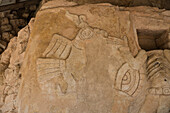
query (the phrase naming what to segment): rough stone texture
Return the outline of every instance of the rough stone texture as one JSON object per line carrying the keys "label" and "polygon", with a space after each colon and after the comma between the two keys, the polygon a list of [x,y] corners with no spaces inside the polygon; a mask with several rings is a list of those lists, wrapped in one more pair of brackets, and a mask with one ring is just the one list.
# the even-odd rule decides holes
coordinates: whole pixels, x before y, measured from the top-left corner
{"label": "rough stone texture", "polygon": [[106,3],[106,2],[110,3],[114,5],[123,6],[129,7],[136,6],[149,6],[161,8],[170,10],[168,9],[170,9],[170,1],[168,0],[67,0],[70,1],[77,2],[78,4],[93,3]]}
{"label": "rough stone texture", "polygon": [[[17,34],[22,28],[26,26],[31,18],[35,16],[35,14],[34,16],[36,9],[37,11],[37,5],[29,5],[31,6],[27,6],[23,8],[19,8],[15,10],[9,10],[1,12],[0,13],[0,40],[5,41],[7,44],[10,40],[10,39],[14,37],[15,36],[17,36]],[[6,48],[6,44],[4,45],[0,42],[1,45],[5,46],[5,49],[0,46],[0,49],[3,51],[0,51],[0,55]]]}
{"label": "rough stone texture", "polygon": [[[166,10],[160,10],[156,8],[144,7],[126,8],[113,6],[109,4],[93,4],[78,6],[73,3],[63,3],[60,1],[50,1],[43,5],[43,6],[37,14],[34,25],[34,27],[28,46],[23,66],[21,72],[23,78],[19,93],[19,99],[18,103],[19,107],[19,113],[95,113],[168,113],[170,108],[170,80],[169,57],[170,53],[168,44],[169,42],[169,29],[170,25],[169,20],[169,15]],[[155,51],[142,44],[144,42],[149,38],[150,36],[155,43],[159,43],[158,39],[162,41],[167,38],[166,43],[162,43],[154,49],[160,48],[163,50]],[[74,8],[70,6],[74,4]],[[147,51],[143,50],[146,47]]]}
{"label": "rough stone texture", "polygon": [[22,75],[20,74],[20,70],[23,60],[28,40],[30,36],[30,31],[32,28],[34,19],[33,21],[33,18],[30,22],[30,24],[28,25],[19,32],[17,37],[12,38],[9,44],[8,43],[8,47],[3,53],[0,62],[0,69],[1,85],[3,81],[3,87],[0,88],[1,92],[1,104],[0,102],[2,113],[17,113],[17,106],[16,102],[20,84]]}
{"label": "rough stone texture", "polygon": [[[170,107],[170,45],[170,20],[169,22],[170,14],[168,10],[161,10],[157,8],[145,7],[138,7],[128,8],[113,6],[110,4],[88,4],[79,6],[75,3],[62,0],[57,0],[44,3],[42,7],[36,16],[34,24],[29,25],[23,29],[17,38],[12,39],[6,51],[1,58],[1,64],[0,72],[5,75],[0,76],[2,81],[9,85],[4,85],[4,93],[1,95],[3,100],[2,105],[2,112],[7,113],[13,112],[24,113],[169,113]],[[23,44],[18,42],[18,38],[27,37],[30,34],[26,52],[16,52],[22,50],[17,47]],[[25,29],[29,29],[30,32],[23,36]],[[16,87],[8,88],[11,84]],[[26,48],[26,43],[24,43],[22,47]],[[24,60],[22,55],[25,54]],[[5,77],[4,81],[2,77]]]}

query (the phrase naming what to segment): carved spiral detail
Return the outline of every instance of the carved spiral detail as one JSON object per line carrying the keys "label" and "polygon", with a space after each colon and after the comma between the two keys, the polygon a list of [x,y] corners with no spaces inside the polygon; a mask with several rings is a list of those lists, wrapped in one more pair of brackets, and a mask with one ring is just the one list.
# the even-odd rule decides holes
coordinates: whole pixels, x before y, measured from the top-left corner
{"label": "carved spiral detail", "polygon": [[131,76],[129,71],[127,71],[124,76],[122,80],[122,85],[126,85],[130,84],[131,80]]}
{"label": "carved spiral detail", "polygon": [[166,95],[170,95],[170,88],[169,87],[165,87],[164,89],[163,87],[163,94]]}
{"label": "carved spiral detail", "polygon": [[80,33],[80,38],[83,39],[88,39],[92,37],[93,35],[93,29],[89,28],[85,28],[81,30]]}

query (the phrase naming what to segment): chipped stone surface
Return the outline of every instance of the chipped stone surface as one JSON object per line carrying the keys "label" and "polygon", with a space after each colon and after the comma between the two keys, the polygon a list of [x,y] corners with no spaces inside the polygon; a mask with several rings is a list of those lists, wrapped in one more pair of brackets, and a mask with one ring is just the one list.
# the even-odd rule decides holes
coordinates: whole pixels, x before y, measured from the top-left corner
{"label": "chipped stone surface", "polygon": [[[0,72],[1,78],[3,75],[3,81],[1,79],[1,85],[3,82],[3,87],[1,89],[2,92],[1,103],[2,104],[1,109],[3,113],[9,113],[14,112],[12,113],[17,113],[17,97],[21,80],[22,74],[21,76],[20,70],[23,60],[28,40],[30,36],[30,28],[33,26],[31,25],[27,25],[26,27],[21,30],[18,34],[18,37],[13,37],[8,45],[8,47],[3,53],[0,62]],[[33,20],[29,23],[32,24],[33,24]]]}

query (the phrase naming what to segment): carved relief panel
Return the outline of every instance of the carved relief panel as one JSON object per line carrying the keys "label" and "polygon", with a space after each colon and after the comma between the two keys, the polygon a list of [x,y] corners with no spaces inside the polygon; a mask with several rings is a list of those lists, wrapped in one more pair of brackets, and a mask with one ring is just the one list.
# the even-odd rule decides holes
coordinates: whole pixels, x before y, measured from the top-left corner
{"label": "carved relief panel", "polygon": [[[116,8],[104,8],[108,6],[103,5],[94,7],[90,5],[82,6],[78,9],[83,12],[77,12],[77,9],[54,8],[56,10],[48,9],[41,10],[37,17],[41,21],[37,21],[35,29],[37,31],[33,34],[32,43],[31,41],[32,46],[37,47],[33,52],[36,56],[31,56],[27,62],[32,58],[36,65],[27,63],[27,65],[35,67],[32,78],[36,76],[38,87],[37,95],[43,96],[43,100],[32,93],[32,94],[40,100],[37,106],[45,106],[39,111],[48,112],[84,113],[145,113],[153,113],[156,111],[160,113],[164,110],[167,111],[169,103],[163,101],[169,98],[169,82],[164,82],[169,80],[169,55],[168,50],[160,52],[148,52],[142,49],[140,49],[136,39],[134,39],[134,31],[132,34],[133,29],[130,20],[120,19],[118,15],[119,13]],[[125,27],[120,21],[124,21],[123,23],[129,23]],[[45,14],[50,15],[48,20],[46,19]],[[148,106],[154,107],[146,111]],[[46,101],[48,102],[43,105],[40,103]],[[110,24],[111,20],[115,20],[114,23]],[[129,12],[124,13],[129,16]],[[106,15],[104,11],[108,11]],[[154,104],[150,103],[154,100]],[[162,107],[157,103],[161,103]],[[38,43],[33,43],[35,40]],[[103,22],[100,20],[107,20]],[[122,27],[120,29],[120,22]],[[123,14],[124,10],[120,13]],[[108,26],[112,24],[112,27]],[[49,14],[48,10],[51,11]],[[48,98],[52,97],[52,99]]]}

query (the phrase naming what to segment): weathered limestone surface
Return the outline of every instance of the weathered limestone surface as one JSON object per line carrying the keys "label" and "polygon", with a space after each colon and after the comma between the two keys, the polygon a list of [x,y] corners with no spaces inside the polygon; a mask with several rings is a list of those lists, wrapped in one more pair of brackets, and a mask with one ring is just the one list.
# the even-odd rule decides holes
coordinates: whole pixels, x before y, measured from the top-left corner
{"label": "weathered limestone surface", "polygon": [[[31,34],[29,31],[29,39],[24,59],[20,58],[18,63],[11,63],[14,61],[4,60],[8,63],[2,63],[2,67],[0,72],[7,72],[12,69],[16,71],[16,69],[10,68],[10,65],[16,67],[14,64],[21,66],[18,71],[15,77],[22,77],[20,88],[16,90],[18,94],[16,101],[18,113],[169,113],[170,107],[170,39],[169,31],[170,29],[170,12],[166,10],[160,10],[156,8],[144,7],[140,7],[128,8],[113,6],[110,4],[87,4],[78,7],[76,3],[60,0],[46,2],[37,14],[35,19],[33,28],[28,26],[22,30],[29,28],[31,30]],[[10,50],[8,59],[19,58],[20,54],[13,55],[13,50]],[[2,108],[4,112],[10,113],[9,107],[3,107],[8,104],[4,104]],[[11,95],[6,97],[5,100],[15,100]],[[7,74],[4,76],[11,76],[11,74]],[[15,38],[12,40],[16,40],[19,38]],[[15,47],[14,51],[18,51]],[[7,102],[10,106],[11,102]]]}
{"label": "weathered limestone surface", "polygon": [[33,18],[30,23],[18,33],[18,37],[13,37],[8,45],[8,47],[3,53],[0,62],[0,75],[1,79],[0,83],[4,86],[0,88],[1,92],[1,107],[2,113],[17,113],[17,105],[16,100],[17,102],[17,97],[21,80],[22,74],[21,76],[20,70],[23,60],[25,52],[26,47],[30,36],[31,28],[32,30]]}

